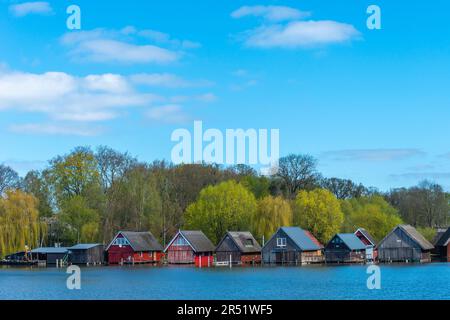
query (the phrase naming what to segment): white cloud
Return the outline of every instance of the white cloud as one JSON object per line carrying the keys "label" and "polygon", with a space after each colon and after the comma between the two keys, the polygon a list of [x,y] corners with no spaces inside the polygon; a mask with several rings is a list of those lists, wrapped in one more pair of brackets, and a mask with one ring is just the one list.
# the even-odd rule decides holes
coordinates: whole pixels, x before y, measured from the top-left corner
{"label": "white cloud", "polygon": [[[0,112],[14,111],[25,113],[43,114],[52,122],[41,124],[19,124],[9,127],[14,132],[27,133],[89,135],[101,133],[98,129],[93,131],[88,128],[78,126],[92,122],[98,122],[112,120],[127,114],[129,110],[139,109],[150,110],[145,114],[148,118],[168,123],[183,122],[187,117],[178,103],[183,102],[200,102],[207,103],[215,101],[217,97],[211,92],[183,96],[183,101],[168,97],[146,92],[143,88],[137,88],[139,84],[172,86],[176,87],[192,85],[191,82],[171,74],[142,74],[126,76],[115,74],[93,74],[81,77],[72,75],[62,72],[48,72],[40,74],[20,72],[8,70],[0,70]],[[153,108],[151,107],[164,103],[169,104]],[[60,122],[68,125],[61,126]]]}
{"label": "white cloud", "polygon": [[169,123],[182,123],[187,122],[189,118],[184,112],[182,106],[174,104],[166,105],[160,106],[153,108],[146,112],[146,117],[151,120],[160,122]]}
{"label": "white cloud", "polygon": [[190,81],[176,75],[168,73],[155,73],[151,74],[145,73],[137,74],[130,77],[131,81],[137,84],[149,86],[153,86],[173,88],[199,87],[212,85],[212,83],[208,81],[203,80],[197,81]]}
{"label": "white cloud", "polygon": [[12,14],[17,17],[22,17],[31,14],[37,14],[44,15],[53,13],[53,10],[48,2],[27,2],[18,4],[11,5],[10,4],[9,9]]}
{"label": "white cloud", "polygon": [[234,18],[240,18],[250,16],[262,17],[267,20],[274,22],[290,20],[295,20],[307,17],[311,13],[301,11],[297,9],[285,6],[266,6],[259,5],[255,6],[244,6],[232,12],[231,16]]}
{"label": "white cloud", "polygon": [[261,27],[245,32],[245,44],[250,47],[269,48],[273,48],[277,47],[284,48],[307,48],[340,43],[348,42],[359,37],[360,33],[351,25],[334,21],[295,21],[284,25],[279,24]]}
{"label": "white cloud", "polygon": [[11,125],[9,129],[13,132],[17,133],[26,134],[31,134],[54,135],[72,135],[88,137],[97,135],[101,133],[104,129],[98,128],[87,127],[81,126],[68,125],[54,124],[36,124],[32,123],[30,124]]}
{"label": "white cloud", "polygon": [[179,60],[183,54],[182,50],[195,48],[201,45],[192,41],[173,39],[167,34],[158,31],[150,30],[139,30],[132,26],[128,26],[119,30],[97,29],[86,31],[81,31],[66,33],[61,39],[61,43],[70,49],[69,54],[75,59],[95,62],[118,63],[155,63],[164,64],[173,62]]}
{"label": "white cloud", "polygon": [[56,120],[86,121],[100,121],[109,120],[117,117],[120,110],[135,107],[149,106],[154,102],[163,100],[158,95],[136,92],[125,76],[111,74],[95,75],[89,75],[85,77],[77,77],[61,72],[50,72],[39,74],[16,72],[9,72],[0,74],[0,111],[13,109],[18,111],[43,113]]}
{"label": "white cloud", "polygon": [[265,48],[311,48],[334,44],[345,43],[360,38],[361,34],[353,25],[345,23],[329,20],[321,20],[317,21],[313,20],[304,21],[302,19],[310,15],[308,12],[304,12],[290,7],[272,6],[244,6],[232,13],[232,17],[237,18],[248,16],[259,16],[264,18],[265,22],[261,25],[255,28],[242,32],[238,38],[248,47]]}

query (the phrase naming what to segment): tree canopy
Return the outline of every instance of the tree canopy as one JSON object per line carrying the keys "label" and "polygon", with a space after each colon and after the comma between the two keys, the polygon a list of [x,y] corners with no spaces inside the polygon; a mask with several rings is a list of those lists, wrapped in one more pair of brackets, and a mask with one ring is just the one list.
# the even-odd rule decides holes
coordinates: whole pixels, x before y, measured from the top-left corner
{"label": "tree canopy", "polygon": [[325,244],[331,239],[333,235],[339,232],[344,221],[344,215],[341,210],[340,202],[330,191],[323,189],[317,189],[310,191],[303,190],[299,192],[295,200],[294,209],[293,223],[295,226],[299,226],[311,232],[316,236],[318,240]]}
{"label": "tree canopy", "polygon": [[210,238],[213,243],[217,243],[227,231],[241,231],[248,230],[250,223],[256,212],[257,208],[257,203],[254,195],[243,186],[231,180],[232,181],[223,182],[215,186],[210,186],[203,189],[200,193],[198,200],[189,206],[186,211],[185,218],[185,228],[201,230]]}

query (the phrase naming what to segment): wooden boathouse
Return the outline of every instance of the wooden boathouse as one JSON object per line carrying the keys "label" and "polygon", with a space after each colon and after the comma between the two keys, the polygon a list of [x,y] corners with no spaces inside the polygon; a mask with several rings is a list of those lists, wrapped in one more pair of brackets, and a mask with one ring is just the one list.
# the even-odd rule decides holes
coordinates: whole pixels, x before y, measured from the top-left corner
{"label": "wooden boathouse", "polygon": [[447,229],[439,234],[438,235],[436,239],[434,244],[435,248],[433,252],[438,260],[444,262],[450,262],[450,228],[447,228]]}
{"label": "wooden boathouse", "polygon": [[106,249],[109,264],[125,264],[158,263],[161,261],[163,248],[161,245],[151,232],[143,232],[119,231]]}
{"label": "wooden boathouse", "polygon": [[310,232],[297,227],[280,227],[265,245],[262,249],[262,261],[266,264],[305,264],[320,263],[324,261],[323,250],[323,246]]}
{"label": "wooden boathouse", "polygon": [[64,247],[41,247],[43,248],[38,248],[31,250],[31,260],[36,261],[40,264],[51,265],[58,265],[67,263],[69,255],[68,249]]}
{"label": "wooden boathouse", "polygon": [[326,263],[365,263],[366,259],[366,246],[355,234],[351,233],[341,233],[334,236],[325,247],[325,259]]}
{"label": "wooden boathouse", "polygon": [[208,267],[214,265],[214,254],[215,248],[213,244],[202,231],[193,231],[179,230],[166,247],[165,252],[167,255],[167,260],[169,264],[194,264],[198,267]]}
{"label": "wooden boathouse", "polygon": [[234,264],[239,265],[261,263],[261,247],[259,244],[250,232],[233,231],[232,232],[228,231],[216,247],[216,262],[218,265],[223,264]]}
{"label": "wooden boathouse", "polygon": [[104,246],[101,244],[78,244],[68,248],[69,252],[69,263],[77,265],[91,265],[104,264],[105,261],[104,256]]}
{"label": "wooden boathouse", "polygon": [[360,228],[355,231],[355,235],[366,245],[366,251],[365,249],[366,257],[366,261],[368,262],[372,262],[376,260],[378,252],[377,253],[376,246],[377,244],[375,240],[367,230],[363,228]]}
{"label": "wooden boathouse", "polygon": [[430,253],[435,247],[427,240],[411,225],[398,225],[377,245],[378,253],[378,260],[381,262],[431,262],[431,257]]}

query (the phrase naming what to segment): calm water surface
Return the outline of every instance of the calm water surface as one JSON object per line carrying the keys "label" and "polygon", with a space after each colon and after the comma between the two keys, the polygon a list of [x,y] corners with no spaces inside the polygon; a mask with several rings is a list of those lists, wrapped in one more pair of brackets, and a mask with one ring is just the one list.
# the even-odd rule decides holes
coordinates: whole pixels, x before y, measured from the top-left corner
{"label": "calm water surface", "polygon": [[289,267],[224,268],[196,269],[192,267],[154,267],[150,266],[128,267],[96,267],[82,268],[81,280],[82,286],[81,290],[67,290],[66,285],[67,275],[65,269],[45,268],[18,268],[0,267],[0,299],[153,299],[185,299],[189,300],[204,299],[375,299],[450,299],[450,263],[420,265],[381,265],[382,285],[381,290],[368,290],[366,284],[367,279],[366,266],[323,266]]}

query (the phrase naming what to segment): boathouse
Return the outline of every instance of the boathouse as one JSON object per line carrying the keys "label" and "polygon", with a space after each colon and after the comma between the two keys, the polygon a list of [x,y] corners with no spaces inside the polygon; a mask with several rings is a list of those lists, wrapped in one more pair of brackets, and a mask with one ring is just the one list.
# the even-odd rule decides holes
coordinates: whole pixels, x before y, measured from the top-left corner
{"label": "boathouse", "polygon": [[105,262],[104,255],[104,246],[101,244],[78,244],[74,246],[69,248],[68,247],[69,253],[69,263],[77,265],[91,265],[102,264]]}
{"label": "boathouse", "polygon": [[276,232],[264,246],[262,249],[262,257],[263,263],[270,264],[303,264],[320,263],[324,261],[323,252],[323,246],[310,232],[297,227],[281,227]]}
{"label": "boathouse", "polygon": [[410,225],[398,225],[377,245],[378,253],[378,260],[381,262],[431,262],[431,257],[430,253],[435,247],[419,233],[415,228]]}
{"label": "boathouse", "polygon": [[327,263],[364,263],[366,260],[366,246],[355,234],[351,233],[341,233],[334,236],[325,247],[325,259]]}
{"label": "boathouse", "polygon": [[161,261],[163,248],[161,245],[151,232],[143,232],[119,231],[106,249],[109,264],[123,264],[146,263],[157,263]]}
{"label": "boathouse", "polygon": [[450,228],[447,228],[446,230],[440,233],[439,234],[436,239],[434,244],[435,248],[433,252],[439,261],[446,262],[450,262]]}
{"label": "boathouse", "polygon": [[55,265],[63,263],[67,263],[68,259],[68,252],[67,248],[63,247],[44,247],[31,250],[31,259],[39,262],[40,263],[44,263],[47,265]]}
{"label": "boathouse", "polygon": [[215,248],[213,244],[202,231],[193,231],[180,230],[177,233],[166,247],[165,252],[167,255],[168,264],[194,264],[198,267],[205,267],[212,266],[214,262],[214,254]]}
{"label": "boathouse", "polygon": [[365,229],[363,228],[359,228],[359,229],[355,231],[355,235],[366,245],[366,251],[365,249],[366,255],[366,261],[371,262],[375,261],[377,258],[376,242],[369,232]]}
{"label": "boathouse", "polygon": [[250,232],[227,232],[216,248],[216,264],[252,264],[261,262],[261,247]]}

